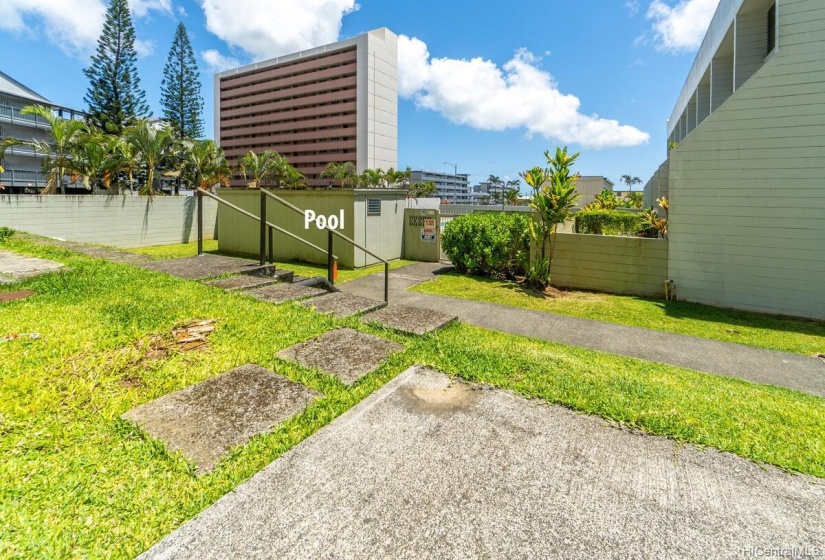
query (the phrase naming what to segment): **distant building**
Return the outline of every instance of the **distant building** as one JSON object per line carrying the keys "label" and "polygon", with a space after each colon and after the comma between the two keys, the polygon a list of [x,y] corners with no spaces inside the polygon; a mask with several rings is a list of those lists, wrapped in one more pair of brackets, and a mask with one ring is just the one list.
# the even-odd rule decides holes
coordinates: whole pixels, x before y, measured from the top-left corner
{"label": "distant building", "polygon": [[223,72],[215,76],[215,137],[223,148],[230,164],[234,164],[249,151],[261,152],[273,150],[286,157],[306,178],[309,186],[327,186],[330,180],[319,177],[327,164],[353,162],[359,172],[369,168],[397,168],[397,36],[385,27],[350,39]]}
{"label": "distant building", "polygon": [[[39,116],[21,114],[21,109],[28,105],[42,105],[50,108],[57,114],[65,118],[81,118],[86,115],[81,112],[56,105],[42,96],[4,73],[0,71],[0,139],[15,138],[26,141],[35,140],[47,141],[49,124]],[[45,186],[46,177],[41,171],[42,154],[26,146],[15,146],[7,149],[0,164],[5,169],[0,175],[0,183],[3,187],[2,194],[36,194]]]}
{"label": "distant building", "polygon": [[440,197],[443,202],[458,204],[470,204],[475,199],[472,195],[472,190],[469,185],[469,176],[466,174],[451,174],[418,170],[420,171],[412,171],[411,180],[412,183],[432,181],[436,187],[436,196]]}
{"label": "distant building", "polygon": [[602,176],[580,176],[576,183],[576,191],[580,194],[576,204],[578,207],[582,207],[594,201],[595,197],[604,190],[608,190],[613,191],[615,185],[612,181]]}

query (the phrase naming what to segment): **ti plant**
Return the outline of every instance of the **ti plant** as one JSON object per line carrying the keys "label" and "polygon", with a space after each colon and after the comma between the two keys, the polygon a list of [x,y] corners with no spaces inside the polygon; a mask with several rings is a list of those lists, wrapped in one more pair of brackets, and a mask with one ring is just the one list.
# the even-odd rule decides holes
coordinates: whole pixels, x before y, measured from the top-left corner
{"label": "ti plant", "polygon": [[543,289],[549,284],[557,228],[567,220],[579,196],[575,188],[579,175],[571,173],[571,168],[580,154],[569,154],[566,147],[562,149],[557,147],[555,155],[546,150],[545,155],[549,168],[535,167],[521,174],[525,181],[533,190],[530,206],[536,211],[538,217],[530,223],[530,233],[537,250],[528,274],[528,282],[535,287]]}

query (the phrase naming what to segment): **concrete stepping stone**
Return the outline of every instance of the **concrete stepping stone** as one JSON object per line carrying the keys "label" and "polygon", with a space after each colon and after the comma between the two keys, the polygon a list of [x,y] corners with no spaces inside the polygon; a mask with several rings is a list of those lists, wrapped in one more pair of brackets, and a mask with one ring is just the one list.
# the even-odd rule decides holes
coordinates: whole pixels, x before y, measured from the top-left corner
{"label": "concrete stepping stone", "polygon": [[0,276],[6,280],[6,283],[36,276],[56,271],[63,268],[64,264],[54,261],[27,256],[9,251],[0,251]]}
{"label": "concrete stepping stone", "polygon": [[276,270],[272,276],[245,275],[241,275],[219,280],[205,282],[206,285],[214,286],[228,291],[239,290],[244,290],[261,287],[281,282],[291,282],[293,274],[291,271],[283,270]]}
{"label": "concrete stepping stone", "polygon": [[387,305],[383,302],[345,292],[334,292],[308,301],[301,304],[307,307],[312,307],[317,313],[332,313],[335,317],[342,318],[348,317],[357,314],[362,314],[377,310]]}
{"label": "concrete stepping stone", "polygon": [[328,294],[325,290],[318,288],[303,286],[298,284],[280,283],[250,290],[247,293],[259,299],[274,303],[282,303]]}
{"label": "concrete stepping stone", "polygon": [[183,279],[198,280],[228,274],[252,274],[272,267],[261,267],[258,262],[249,260],[219,255],[205,254],[204,255],[177,259],[171,259],[148,262],[138,265],[144,268],[169,274]]}
{"label": "concrete stepping stone", "polygon": [[394,353],[403,350],[403,345],[351,329],[345,328],[330,331],[319,337],[306,342],[297,344],[278,353],[277,357],[289,361],[294,361],[307,368],[314,368],[336,377],[347,385],[351,385],[359,379],[377,368]]}
{"label": "concrete stepping stone", "polygon": [[227,452],[257,435],[268,432],[275,426],[300,413],[314,400],[322,394],[257,365],[247,364],[213,378],[162,397],[126,412],[120,418],[134,423],[154,439],[160,440],[169,450],[178,451],[196,464],[198,474],[208,473]]}
{"label": "concrete stepping stone", "polygon": [[421,335],[427,334],[443,327],[452,321],[457,320],[457,316],[421,308],[399,305],[394,305],[369,314],[361,318],[364,322],[375,324],[410,334]]}

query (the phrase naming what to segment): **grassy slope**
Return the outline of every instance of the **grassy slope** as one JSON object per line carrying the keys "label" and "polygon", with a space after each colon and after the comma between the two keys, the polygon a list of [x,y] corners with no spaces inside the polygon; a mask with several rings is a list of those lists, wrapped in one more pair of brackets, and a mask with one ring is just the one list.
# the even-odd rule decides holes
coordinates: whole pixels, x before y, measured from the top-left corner
{"label": "grassy slope", "polygon": [[454,273],[449,273],[412,289],[420,292],[500,304],[687,335],[807,355],[825,353],[825,323],[724,309],[686,302],[673,302],[657,299],[586,292],[571,292],[568,297],[555,299],[524,290],[516,283]]}
{"label": "grassy slope", "polygon": [[[23,286],[38,291],[30,300],[0,304],[0,332],[39,332],[41,340],[17,340],[0,347],[0,557],[133,557],[415,362],[431,365],[451,374],[513,390],[687,442],[713,446],[791,470],[825,477],[825,400],[802,394],[630,359],[457,325],[423,339],[365,327],[355,320],[335,320],[314,314],[297,305],[275,306],[243,296],[123,265],[111,264],[53,248],[37,247],[13,241],[5,246],[67,263],[72,271],[30,280]],[[237,450],[210,475],[194,478],[190,464],[118,419],[119,415],[137,405],[249,362],[269,367],[326,395],[302,414]],[[407,349],[350,389],[321,374],[278,361],[273,355],[283,348],[343,324],[403,342]],[[151,360],[140,341],[192,319],[220,319],[207,351]]]}
{"label": "grassy slope", "polygon": [[[197,255],[197,244],[190,243],[186,244],[169,245],[130,249],[131,252],[147,255],[156,259],[182,258]],[[276,262],[278,267],[292,270],[295,274],[308,277],[321,276],[327,277],[327,265],[298,262]],[[375,266],[352,270],[339,269],[337,282],[342,283],[360,278],[378,272],[383,272],[383,264]],[[218,242],[213,240],[204,241],[204,252],[218,253]],[[399,259],[390,262],[390,269],[402,267],[413,263],[414,261]]]}

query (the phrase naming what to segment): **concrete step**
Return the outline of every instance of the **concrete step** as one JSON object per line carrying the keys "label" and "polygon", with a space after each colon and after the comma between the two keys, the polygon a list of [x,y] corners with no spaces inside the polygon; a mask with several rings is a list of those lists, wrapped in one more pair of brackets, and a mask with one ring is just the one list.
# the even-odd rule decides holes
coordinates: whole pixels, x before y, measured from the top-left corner
{"label": "concrete step", "polygon": [[268,272],[274,271],[274,267],[270,265],[260,266],[258,262],[249,260],[219,255],[205,254],[204,255],[184,258],[154,261],[137,265],[143,268],[166,273],[183,279],[198,280],[229,274],[246,274],[266,276]]}
{"label": "concrete step", "polygon": [[365,323],[373,324],[411,334],[424,335],[439,329],[456,320],[457,316],[421,308],[401,305],[393,305],[365,315],[360,319]]}
{"label": "concrete step", "polygon": [[305,367],[317,369],[329,375],[335,376],[345,384],[350,385],[377,368],[394,353],[403,350],[403,345],[351,329],[346,328],[330,331],[319,337],[297,344],[278,353],[277,357],[289,361],[293,361]]}
{"label": "concrete step", "polygon": [[275,426],[300,413],[322,394],[257,365],[248,364],[215,377],[167,395],[126,412],[122,418],[135,424],[147,433],[151,438],[159,440],[171,451],[180,451],[197,466],[196,473],[201,474],[211,471],[222,457],[233,448],[246,442],[256,435],[268,432]]}
{"label": "concrete step", "polygon": [[323,295],[301,303],[301,305],[312,308],[319,313],[330,313],[339,318],[343,318],[358,314],[368,313],[385,307],[387,303],[369,298],[359,296],[345,292],[335,292]]}
{"label": "concrete step", "polygon": [[291,283],[294,275],[292,271],[278,269],[273,271],[266,271],[270,274],[265,275],[251,274],[245,274],[224,279],[205,282],[205,284],[221,288],[228,291],[239,290],[245,290],[262,287],[280,282]]}
{"label": "concrete step", "polygon": [[268,286],[249,290],[246,293],[260,299],[274,303],[283,303],[318,296],[322,296],[328,294],[326,290],[298,285],[289,283],[277,283]]}

